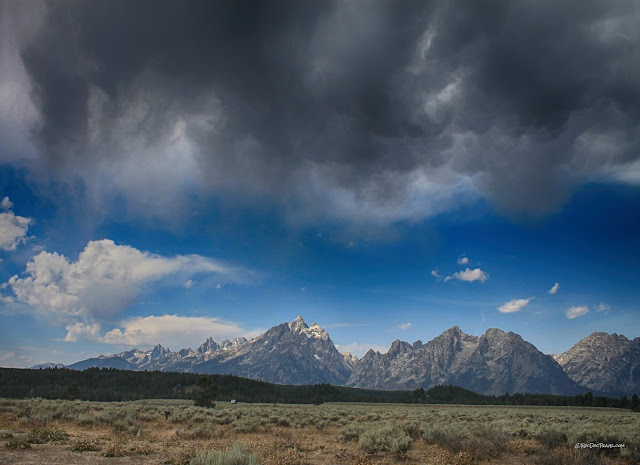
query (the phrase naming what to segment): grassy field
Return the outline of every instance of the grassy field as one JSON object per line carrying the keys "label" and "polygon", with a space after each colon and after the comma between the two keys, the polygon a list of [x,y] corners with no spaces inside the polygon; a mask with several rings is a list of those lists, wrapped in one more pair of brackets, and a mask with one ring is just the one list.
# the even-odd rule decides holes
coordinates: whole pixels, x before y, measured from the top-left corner
{"label": "grassy field", "polygon": [[[640,462],[640,414],[624,410],[591,408],[358,404],[287,405],[219,403],[212,409],[195,407],[188,401],[143,401],[112,403],[34,399],[24,400],[0,399],[0,464],[78,464],[82,463],[139,464],[293,465],[312,464],[474,464],[529,464],[534,465],[573,464],[627,464]],[[596,447],[576,448],[577,443],[625,445],[613,448]]]}

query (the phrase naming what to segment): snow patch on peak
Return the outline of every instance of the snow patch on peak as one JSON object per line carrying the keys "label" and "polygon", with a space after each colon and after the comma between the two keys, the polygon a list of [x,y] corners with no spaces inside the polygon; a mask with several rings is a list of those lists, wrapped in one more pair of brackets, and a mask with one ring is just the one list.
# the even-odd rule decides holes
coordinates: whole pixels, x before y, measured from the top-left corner
{"label": "snow patch on peak", "polygon": [[303,329],[300,332],[309,338],[327,340],[329,339],[329,335],[321,326],[314,322],[311,326]]}

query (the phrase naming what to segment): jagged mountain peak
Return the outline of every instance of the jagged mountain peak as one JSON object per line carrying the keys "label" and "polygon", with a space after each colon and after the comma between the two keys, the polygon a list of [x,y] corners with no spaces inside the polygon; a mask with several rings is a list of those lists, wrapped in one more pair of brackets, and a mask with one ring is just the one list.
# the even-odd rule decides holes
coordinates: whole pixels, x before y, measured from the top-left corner
{"label": "jagged mountain peak", "polygon": [[566,373],[575,381],[581,385],[593,390],[615,394],[631,394],[640,391],[640,337],[630,341],[626,336],[615,333],[611,334],[604,332],[594,332],[578,342],[565,352],[554,356],[555,360],[561,365]]}
{"label": "jagged mountain peak", "polygon": [[444,338],[451,339],[451,338],[458,339],[462,339],[468,337],[469,335],[465,333],[457,326],[452,326],[452,327],[448,329],[439,335],[436,339],[440,338]]}
{"label": "jagged mountain peak", "polygon": [[146,359],[147,361],[151,361],[159,359],[171,353],[171,351],[167,348],[166,348],[159,344],[155,345],[150,351],[145,354],[146,355]]}
{"label": "jagged mountain peak", "polygon": [[289,325],[289,329],[294,332],[300,332],[303,330],[308,328],[308,326],[305,321],[301,315],[298,315],[295,319],[288,324]]}
{"label": "jagged mountain peak", "polygon": [[490,328],[485,331],[485,333],[479,338],[483,340],[488,340],[496,342],[507,342],[507,341],[516,343],[521,342],[525,342],[520,336],[515,333],[510,331],[506,332],[497,328]]}
{"label": "jagged mountain peak", "polygon": [[395,355],[401,353],[406,352],[412,350],[412,346],[407,342],[399,340],[401,339],[396,339],[392,344],[387,354]]}
{"label": "jagged mountain peak", "polygon": [[520,340],[524,341],[521,336],[511,331],[504,331],[498,328],[488,328],[484,333],[483,337],[487,338],[496,339],[507,339]]}
{"label": "jagged mountain peak", "polygon": [[629,340],[628,338],[621,334],[614,333],[610,334],[605,332],[595,332],[578,342],[588,341],[592,341],[592,340],[596,341],[600,340],[601,341],[617,341],[628,342]]}
{"label": "jagged mountain peak", "polygon": [[212,337],[208,337],[205,342],[198,347],[197,352],[201,354],[207,353],[210,352],[215,352],[219,347],[219,345],[214,341]]}
{"label": "jagged mountain peak", "polygon": [[412,389],[440,384],[455,384],[481,393],[498,394],[506,392],[578,393],[587,388],[601,392],[635,393],[640,382],[640,336],[631,341],[622,335],[596,332],[583,339],[568,351],[553,358],[542,353],[516,333],[490,328],[480,337],[464,333],[458,326],[453,326],[425,344],[418,339],[413,344],[397,339],[385,354],[371,349],[361,358],[338,351],[325,330],[315,322],[309,327],[301,315],[291,321],[277,325],[248,341],[243,336],[217,344],[210,336],[197,350],[184,349],[174,353],[159,344],[147,351],[136,349],[111,355],[105,355],[71,364],[70,369],[84,369],[94,366],[133,370],[152,370],[209,373],[228,373],[268,381],[289,384],[326,382],[375,389]]}
{"label": "jagged mountain peak", "polygon": [[226,351],[227,350],[233,349],[239,347],[247,342],[247,339],[243,337],[239,337],[235,338],[231,341],[227,339],[226,339],[221,342],[219,347]]}

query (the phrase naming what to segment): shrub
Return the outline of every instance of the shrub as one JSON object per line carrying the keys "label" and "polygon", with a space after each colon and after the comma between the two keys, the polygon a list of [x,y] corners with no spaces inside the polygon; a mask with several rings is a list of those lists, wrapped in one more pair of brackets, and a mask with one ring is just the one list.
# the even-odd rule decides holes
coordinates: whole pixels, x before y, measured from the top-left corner
{"label": "shrub", "polygon": [[250,454],[246,449],[242,443],[237,442],[230,448],[223,452],[214,450],[204,451],[199,451],[191,461],[189,465],[260,465],[261,463],[256,455]]}
{"label": "shrub", "polygon": [[471,434],[464,434],[444,429],[430,429],[424,432],[424,439],[429,444],[435,444],[454,454],[463,452],[470,455],[476,460],[487,461],[501,456],[505,450],[510,441],[510,437],[505,433],[488,430],[476,430]]}
{"label": "shrub", "polygon": [[404,429],[409,436],[414,440],[419,438],[422,434],[422,430],[420,424],[416,422],[409,422],[404,425]]}
{"label": "shrub", "polygon": [[410,449],[412,442],[411,437],[402,429],[396,426],[387,426],[383,427],[364,431],[360,436],[358,441],[363,450],[368,453],[375,453],[381,451],[389,451],[400,454],[406,453]]}
{"label": "shrub", "polygon": [[27,441],[23,439],[12,439],[4,445],[7,446],[5,447],[12,449],[26,449],[31,448],[31,444]]}
{"label": "shrub", "polygon": [[235,421],[233,425],[235,431],[241,433],[254,433],[259,431],[263,429],[260,424],[259,420],[253,417],[248,417]]}
{"label": "shrub", "polygon": [[101,449],[100,445],[94,440],[83,439],[79,439],[73,443],[69,450],[76,452],[91,451],[100,451]]}
{"label": "shrub", "polygon": [[64,442],[68,440],[68,434],[62,430],[57,429],[48,427],[43,427],[34,429],[30,433],[29,438],[29,442],[37,444],[47,443],[54,442]]}
{"label": "shrub", "polygon": [[463,442],[465,450],[462,452],[465,452],[472,456],[475,460],[486,461],[500,457],[504,452],[510,442],[510,437],[504,433],[493,431],[483,431],[485,432],[476,433],[474,436]]}
{"label": "shrub", "polygon": [[558,431],[552,430],[548,430],[540,433],[534,436],[534,439],[548,449],[553,449],[557,447],[561,446],[567,443],[567,435]]}
{"label": "shrub", "polygon": [[462,451],[464,438],[460,435],[443,429],[432,429],[423,432],[423,438],[427,444],[435,444],[450,452],[455,453]]}
{"label": "shrub", "polygon": [[113,424],[113,428],[114,432],[119,433],[123,433],[131,435],[141,435],[141,426],[136,422],[129,419],[124,420],[116,420]]}
{"label": "shrub", "polygon": [[341,439],[345,442],[358,441],[360,436],[363,432],[364,428],[362,424],[354,423],[350,423],[345,426],[342,430],[341,435]]}
{"label": "shrub", "polygon": [[123,438],[117,435],[109,445],[104,453],[104,457],[121,457],[125,456]]}
{"label": "shrub", "polygon": [[212,439],[215,437],[222,437],[223,431],[222,429],[217,432],[213,423],[212,422],[208,422],[199,425],[193,428],[184,428],[180,430],[176,431],[176,435],[180,438],[185,439],[197,440],[208,439]]}

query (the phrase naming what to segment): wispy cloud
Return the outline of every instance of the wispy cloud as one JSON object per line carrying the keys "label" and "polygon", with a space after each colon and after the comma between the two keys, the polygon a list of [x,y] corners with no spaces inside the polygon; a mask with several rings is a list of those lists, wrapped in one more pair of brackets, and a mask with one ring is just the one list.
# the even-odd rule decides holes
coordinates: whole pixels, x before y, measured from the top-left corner
{"label": "wispy cloud", "polygon": [[412,325],[411,321],[406,323],[402,323],[395,326],[393,327],[396,329],[402,330],[406,330],[410,328]]}
{"label": "wispy cloud", "polygon": [[364,343],[355,342],[348,344],[336,344],[336,347],[341,353],[348,352],[356,355],[360,358],[364,356],[370,349],[381,353],[385,353],[388,351],[389,347],[380,344]]}
{"label": "wispy cloud", "polygon": [[567,310],[565,314],[567,319],[574,319],[587,314],[589,310],[587,306],[572,306]]}
{"label": "wispy cloud", "polygon": [[371,326],[375,323],[353,323],[344,322],[340,323],[336,323],[332,324],[324,325],[326,329],[333,328],[337,328],[358,327],[364,327]]}
{"label": "wispy cloud", "polygon": [[529,302],[536,297],[531,297],[526,299],[516,299],[512,300],[497,308],[500,313],[515,313],[521,311]]}
{"label": "wispy cloud", "polygon": [[445,278],[445,282],[455,279],[467,282],[472,282],[476,281],[485,282],[489,278],[488,274],[479,268],[473,269],[467,268],[463,271],[459,271]]}
{"label": "wispy cloud", "polygon": [[261,333],[260,329],[248,330],[237,323],[211,317],[197,317],[174,315],[138,317],[125,320],[120,323],[119,327],[107,332],[104,336],[96,337],[96,341],[115,345],[138,346],[151,346],[159,343],[175,349],[189,347],[199,343],[210,337],[219,342],[223,339],[231,339],[241,336],[251,338]]}
{"label": "wispy cloud", "polygon": [[457,263],[460,265],[466,265],[470,262],[469,261],[468,257],[464,256],[458,258]]}
{"label": "wispy cloud", "polygon": [[0,208],[3,210],[9,210],[13,208],[14,204],[10,201],[9,197],[5,196],[0,203]]}
{"label": "wispy cloud", "polygon": [[555,283],[548,291],[549,294],[556,294],[558,291],[560,286],[559,283]]}
{"label": "wispy cloud", "polygon": [[597,306],[595,308],[597,312],[605,312],[610,310],[611,308],[611,306],[603,302],[602,302]]}

